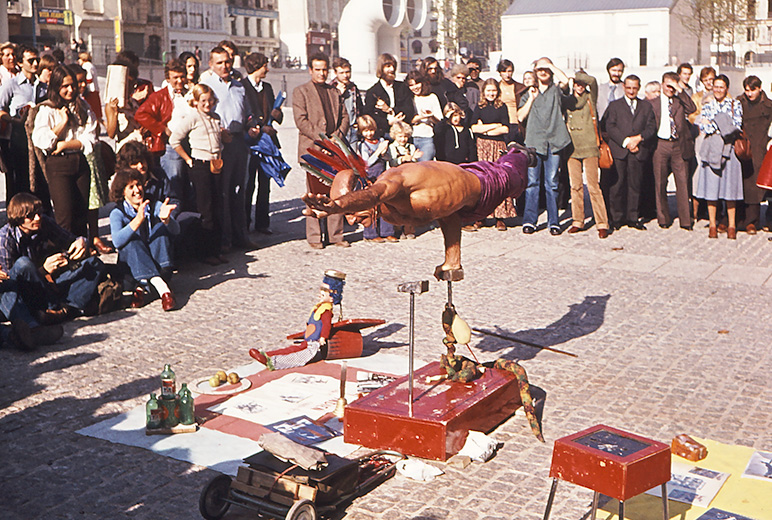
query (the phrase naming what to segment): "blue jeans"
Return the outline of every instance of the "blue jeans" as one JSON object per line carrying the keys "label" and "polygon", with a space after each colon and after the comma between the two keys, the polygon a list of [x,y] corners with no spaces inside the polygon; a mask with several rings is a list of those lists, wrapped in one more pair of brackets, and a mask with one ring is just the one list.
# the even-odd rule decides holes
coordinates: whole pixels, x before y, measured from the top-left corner
{"label": "blue jeans", "polygon": [[528,182],[526,191],[523,226],[529,226],[536,227],[539,213],[539,201],[541,185],[540,180],[542,169],[544,173],[545,194],[549,228],[559,228],[557,201],[558,189],[558,171],[560,159],[559,152],[553,153],[548,146],[547,155],[537,154],[537,162],[536,166],[528,168]]}
{"label": "blue jeans", "polygon": [[394,226],[390,223],[379,217],[371,226],[364,228],[363,235],[365,239],[372,239],[378,237],[384,237],[394,236],[395,234]]}
{"label": "blue jeans", "polygon": [[11,279],[0,282],[0,311],[10,322],[23,321],[33,328],[40,325],[32,316],[29,309],[19,293],[19,285],[17,281]]}
{"label": "blue jeans", "polygon": [[[133,278],[138,281],[147,280],[155,276],[160,276],[161,270],[172,267],[172,251],[171,238],[165,225],[159,222],[151,230],[148,242],[143,241],[140,237],[136,236],[119,250],[119,261],[124,262],[128,265]],[[216,250],[210,254],[217,254]]]}
{"label": "blue jeans", "polygon": [[185,188],[187,184],[186,165],[182,158],[171,146],[167,145],[165,154],[160,157],[160,165],[164,172],[168,181],[166,185],[168,190],[165,195],[174,201],[177,200],[179,205],[174,214],[175,216],[183,210],[181,202],[185,200]]}
{"label": "blue jeans", "polygon": [[434,142],[433,137],[413,137],[413,142],[417,149],[424,153],[416,162],[430,161],[434,159],[435,155],[435,146]]}
{"label": "blue jeans", "polygon": [[[105,265],[96,257],[90,257],[81,261],[80,267],[73,270],[66,270],[59,275],[54,282],[58,291],[66,295],[64,303],[72,307],[83,310],[96,293],[98,285],[104,278]],[[42,310],[60,303],[50,289],[47,282],[42,279],[36,267],[28,257],[20,257],[16,261],[8,274],[11,279],[19,282],[19,291],[30,308]]]}

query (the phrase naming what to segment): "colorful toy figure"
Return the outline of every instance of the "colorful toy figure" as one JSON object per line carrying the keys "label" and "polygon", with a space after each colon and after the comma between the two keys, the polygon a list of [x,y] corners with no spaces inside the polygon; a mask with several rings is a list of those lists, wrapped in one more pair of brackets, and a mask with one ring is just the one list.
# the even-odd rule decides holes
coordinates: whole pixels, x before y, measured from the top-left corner
{"label": "colorful toy figure", "polygon": [[340,305],[342,301],[342,293],[346,275],[338,271],[328,270],[320,287],[320,296],[319,301],[312,309],[308,319],[303,339],[300,343],[285,348],[267,352],[256,349],[250,349],[249,353],[251,357],[263,364],[270,370],[278,370],[303,366],[309,363],[325,359],[327,355],[327,342],[331,334],[334,304]]}

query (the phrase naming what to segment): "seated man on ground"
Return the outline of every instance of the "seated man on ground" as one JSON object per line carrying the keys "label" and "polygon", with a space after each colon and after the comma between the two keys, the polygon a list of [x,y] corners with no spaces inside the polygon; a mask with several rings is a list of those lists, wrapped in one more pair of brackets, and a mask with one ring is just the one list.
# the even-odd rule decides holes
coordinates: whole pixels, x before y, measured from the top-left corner
{"label": "seated man on ground", "polygon": [[176,307],[175,298],[164,277],[169,278],[172,266],[172,245],[171,236],[179,233],[179,223],[170,215],[177,205],[169,203],[168,197],[162,202],[146,199],[143,184],[145,180],[141,173],[133,169],[124,169],[116,173],[110,189],[110,198],[118,205],[110,212],[110,223],[113,242],[118,250],[119,261],[127,263],[133,277],[145,290],[152,286],[160,296],[163,310],[168,312]]}
{"label": "seated man on ground", "polygon": [[38,346],[52,344],[59,340],[63,334],[63,328],[59,325],[42,325],[32,314],[19,293],[19,285],[15,280],[10,280],[8,274],[0,269],[0,312],[1,310],[0,321],[8,320],[12,323],[10,327],[2,325],[0,329],[0,346],[10,344],[21,350],[31,350]]}
{"label": "seated man on ground", "polygon": [[350,223],[359,222],[366,226],[372,223],[377,213],[391,224],[413,226],[427,225],[434,220],[439,220],[444,239],[445,261],[435,269],[435,276],[442,280],[443,272],[461,270],[460,253],[461,226],[487,217],[506,197],[518,197],[525,189],[527,182],[527,170],[532,153],[522,153],[515,145],[496,162],[482,161],[459,165],[442,162],[429,162],[409,163],[387,170],[373,183],[363,189],[354,191],[357,175],[353,170],[342,170],[335,175],[329,196],[309,193],[302,197],[307,206],[303,214],[320,218],[333,214],[351,214]]}
{"label": "seated man on ground", "polygon": [[85,237],[78,237],[57,225],[52,218],[42,214],[42,202],[36,197],[28,193],[19,193],[10,200],[7,209],[8,223],[0,229],[0,269],[18,284],[20,295],[31,310],[41,312],[46,322],[64,321],[81,315],[97,293],[97,287],[105,277],[105,265],[96,257],[87,257],[87,242]]}

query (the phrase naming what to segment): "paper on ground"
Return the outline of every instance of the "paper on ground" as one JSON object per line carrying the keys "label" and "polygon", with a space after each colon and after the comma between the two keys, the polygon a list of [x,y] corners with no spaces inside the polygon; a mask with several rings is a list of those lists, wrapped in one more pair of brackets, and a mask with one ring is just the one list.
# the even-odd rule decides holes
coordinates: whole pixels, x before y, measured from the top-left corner
{"label": "paper on ground", "polygon": [[77,431],[81,435],[93,437],[116,443],[144,448],[174,459],[208,467],[234,477],[243,459],[262,450],[256,441],[201,427],[196,433],[180,434],[166,436],[145,434],[145,425],[146,417],[144,405],[128,412]]}
{"label": "paper on ground", "polygon": [[[668,499],[707,508],[731,474],[720,472],[677,462],[672,462],[671,467],[671,479],[667,484]],[[661,498],[661,487],[658,486],[646,492],[647,493]]]}

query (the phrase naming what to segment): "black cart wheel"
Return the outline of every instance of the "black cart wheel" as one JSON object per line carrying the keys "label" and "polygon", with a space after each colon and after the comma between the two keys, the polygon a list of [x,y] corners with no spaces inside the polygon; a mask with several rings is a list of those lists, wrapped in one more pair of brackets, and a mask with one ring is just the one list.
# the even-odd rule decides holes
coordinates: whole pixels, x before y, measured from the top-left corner
{"label": "black cart wheel", "polygon": [[285,520],[317,520],[317,513],[314,504],[309,500],[306,499],[295,502],[285,517]]}
{"label": "black cart wheel", "polygon": [[207,520],[219,520],[224,516],[230,507],[230,503],[226,501],[229,492],[232,479],[226,475],[218,475],[209,482],[202,491],[199,500],[199,509],[202,516]]}

